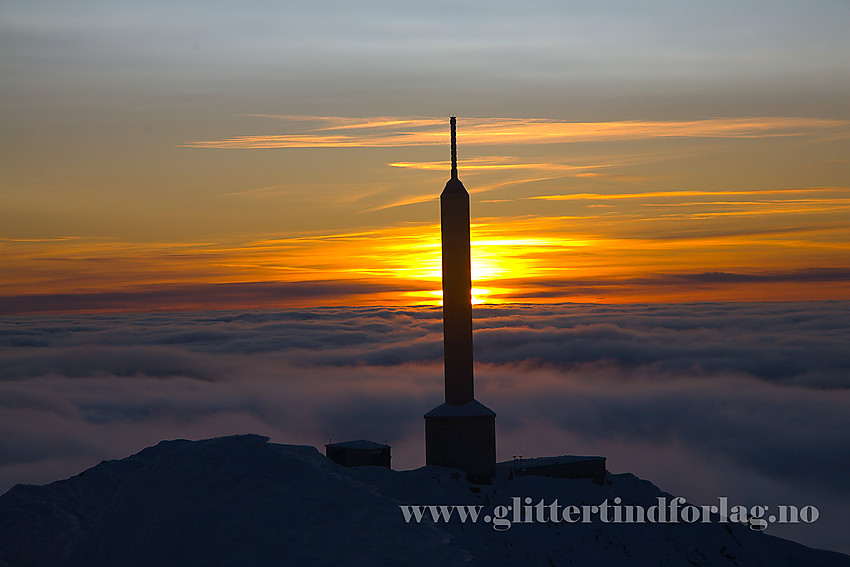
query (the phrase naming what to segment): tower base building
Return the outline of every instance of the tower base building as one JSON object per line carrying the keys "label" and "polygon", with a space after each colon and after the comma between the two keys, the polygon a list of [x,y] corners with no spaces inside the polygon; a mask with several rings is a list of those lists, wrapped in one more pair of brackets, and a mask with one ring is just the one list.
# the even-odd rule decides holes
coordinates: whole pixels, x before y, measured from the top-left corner
{"label": "tower base building", "polygon": [[476,400],[459,405],[442,404],[425,414],[426,464],[456,468],[465,472],[470,480],[477,482],[487,482],[495,473],[496,454],[495,445],[495,413]]}

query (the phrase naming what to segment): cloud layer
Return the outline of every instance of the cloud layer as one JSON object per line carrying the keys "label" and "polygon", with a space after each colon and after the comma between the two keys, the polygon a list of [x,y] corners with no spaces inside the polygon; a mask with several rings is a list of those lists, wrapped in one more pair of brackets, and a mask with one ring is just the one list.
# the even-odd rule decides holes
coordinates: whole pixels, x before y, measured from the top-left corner
{"label": "cloud layer", "polygon": [[[606,455],[612,472],[631,471],[696,502],[727,496],[747,504],[817,504],[823,516],[816,525],[774,532],[813,544],[840,549],[850,498],[846,480],[850,439],[850,362],[847,358],[850,302],[604,306],[582,305],[488,307],[476,310],[477,397],[497,411],[499,459],[573,453]],[[438,308],[330,308],[326,309],[141,315],[35,316],[7,318],[0,331],[0,423],[6,434],[0,442],[0,490],[16,482],[42,483],[71,475],[105,458],[122,457],[165,438],[196,438],[248,432],[270,435],[275,442],[314,444],[362,437],[391,442],[397,469],[423,465],[423,413],[442,401],[441,314]]]}
{"label": "cloud layer", "polygon": [[[682,121],[643,121],[575,122],[549,119],[499,118],[465,118],[458,136],[459,142],[464,145],[543,144],[574,142],[629,140],[675,137],[704,138],[755,138],[785,136],[846,136],[849,121],[791,117],[748,117]],[[221,140],[199,141],[183,144],[182,147],[232,149],[304,148],[395,147],[445,145],[445,118],[399,117],[373,117],[358,119],[344,117],[262,116],[266,118],[279,118],[290,123],[317,122],[321,125],[302,133],[239,136]]]}

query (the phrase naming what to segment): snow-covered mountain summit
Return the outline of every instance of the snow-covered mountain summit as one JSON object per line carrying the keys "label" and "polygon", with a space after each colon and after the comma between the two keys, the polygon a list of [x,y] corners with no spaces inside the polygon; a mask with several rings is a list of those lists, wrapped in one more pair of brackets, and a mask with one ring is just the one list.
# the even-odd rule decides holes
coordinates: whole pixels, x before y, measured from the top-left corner
{"label": "snow-covered mountain summit", "polygon": [[[491,486],[472,486],[454,470],[432,467],[400,472],[378,467],[342,468],[311,447],[275,444],[260,436],[246,435],[195,441],[165,441],[124,459],[104,462],[74,477],[43,486],[17,485],[0,498],[0,567],[46,567],[354,565],[683,565],[850,566],[850,556],[818,550],[764,534],[737,523],[604,523],[597,517],[590,523],[521,522],[499,530],[487,513],[518,498],[580,506],[621,499],[624,504],[651,506],[660,497],[670,497],[651,484],[630,474],[610,475],[603,486],[587,480],[504,475]],[[430,504],[482,511],[477,521],[452,515],[448,522],[432,520]]]}

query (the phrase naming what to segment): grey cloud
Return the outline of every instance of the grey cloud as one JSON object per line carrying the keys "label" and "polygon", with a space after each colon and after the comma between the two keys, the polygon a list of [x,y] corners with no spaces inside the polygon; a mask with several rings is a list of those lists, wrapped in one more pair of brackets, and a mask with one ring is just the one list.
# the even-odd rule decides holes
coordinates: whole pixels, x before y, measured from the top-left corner
{"label": "grey cloud", "polygon": [[0,297],[0,313],[26,313],[112,310],[117,311],[148,311],[152,306],[164,310],[198,310],[211,309],[223,304],[236,305],[256,305],[261,304],[284,305],[289,301],[306,298],[332,297],[338,299],[363,294],[370,295],[383,292],[418,291],[418,287],[401,284],[390,284],[351,280],[323,280],[286,283],[278,282],[247,282],[179,285],[150,285],[135,289],[123,291],[49,294],[31,294]]}
{"label": "grey cloud", "polygon": [[181,349],[143,345],[121,346],[79,345],[74,347],[42,348],[21,353],[0,354],[4,366],[0,370],[0,380],[28,379],[37,376],[51,375],[72,378],[88,376],[128,377],[141,376],[152,378],[188,377],[206,380],[215,380],[228,370],[214,361]]}
{"label": "grey cloud", "polygon": [[[840,516],[818,526],[822,545],[839,545],[822,534],[839,533],[841,510],[850,509],[845,477],[850,465],[845,450],[850,441],[849,302],[736,304],[491,306],[476,308],[477,397],[498,412],[499,458],[520,454],[604,453],[615,470],[635,472],[685,494],[706,497],[708,489],[746,496],[746,489],[775,504],[807,498]],[[45,482],[76,473],[102,459],[124,456],[166,438],[200,438],[237,433],[259,433],[279,442],[321,445],[330,439],[369,438],[392,443],[398,469],[422,465],[422,414],[442,401],[441,310],[433,308],[327,308],[323,309],[105,315],[39,315],[7,317],[0,326],[0,440],[0,483]]]}
{"label": "grey cloud", "polygon": [[[324,309],[182,314],[63,316],[17,320],[0,331],[0,343],[7,347],[0,355],[4,363],[0,378],[13,379],[56,372],[78,377],[98,374],[167,376],[171,374],[212,380],[246,362],[234,355],[249,356],[248,362],[284,360],[297,366],[382,366],[438,362],[442,346],[440,311],[434,308],[328,308]],[[850,345],[845,330],[850,324],[850,311],[846,302],[765,304],[692,304],[641,306],[592,306],[484,307],[475,309],[475,350],[479,363],[506,364],[522,361],[565,369],[599,361],[627,368],[645,368],[659,375],[682,372],[696,378],[722,373],[741,373],[768,381],[828,388],[846,388],[850,362],[844,354]]]}
{"label": "grey cloud", "polygon": [[689,273],[668,273],[628,278],[604,279],[578,279],[570,280],[538,279],[506,280],[502,283],[508,287],[528,291],[512,294],[512,297],[529,298],[565,297],[622,290],[663,287],[667,286],[679,288],[684,284],[713,286],[726,284],[761,283],[834,282],[850,281],[850,269],[833,267],[813,267],[798,270],[746,273],[724,272],[720,271]]}
{"label": "grey cloud", "polygon": [[682,280],[689,281],[713,283],[736,282],[751,282],[755,283],[770,282],[819,282],[846,281],[850,280],[850,269],[840,268],[809,268],[783,272],[753,274],[721,272],[708,272],[691,274],[671,275],[658,281],[662,283],[681,284]]}
{"label": "grey cloud", "polygon": [[[635,373],[613,365],[585,366],[560,375],[560,380],[547,382],[552,371],[517,368],[511,373],[495,366],[483,375],[500,382],[504,395],[490,389],[493,406],[505,408],[500,415],[508,428],[521,428],[528,419],[555,424],[558,428],[576,433],[591,440],[616,439],[647,444],[681,443],[706,457],[725,460],[770,478],[825,487],[850,494],[850,489],[842,480],[850,466],[850,459],[845,451],[833,450],[850,442],[846,411],[850,405],[850,391],[826,391],[799,387],[778,387],[741,375],[718,374],[710,380],[694,380],[686,374],[669,375],[662,380],[645,370]],[[819,471],[817,475],[810,474],[813,466]]]}

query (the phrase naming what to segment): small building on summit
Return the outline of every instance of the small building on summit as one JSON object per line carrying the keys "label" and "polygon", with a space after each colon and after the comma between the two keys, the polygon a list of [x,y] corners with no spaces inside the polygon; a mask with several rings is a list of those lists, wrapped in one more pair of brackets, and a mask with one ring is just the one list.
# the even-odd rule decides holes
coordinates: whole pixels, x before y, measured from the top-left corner
{"label": "small building on summit", "polygon": [[509,467],[512,473],[519,476],[544,476],[560,478],[590,478],[597,484],[604,484],[606,479],[606,458],[599,456],[586,456],[564,455],[555,457],[527,458],[526,459],[518,458],[510,462],[499,463],[500,467]]}
{"label": "small building on summit", "polygon": [[325,445],[327,458],[344,467],[365,466],[377,466],[391,468],[391,445],[377,443],[363,439],[337,443],[330,443]]}

